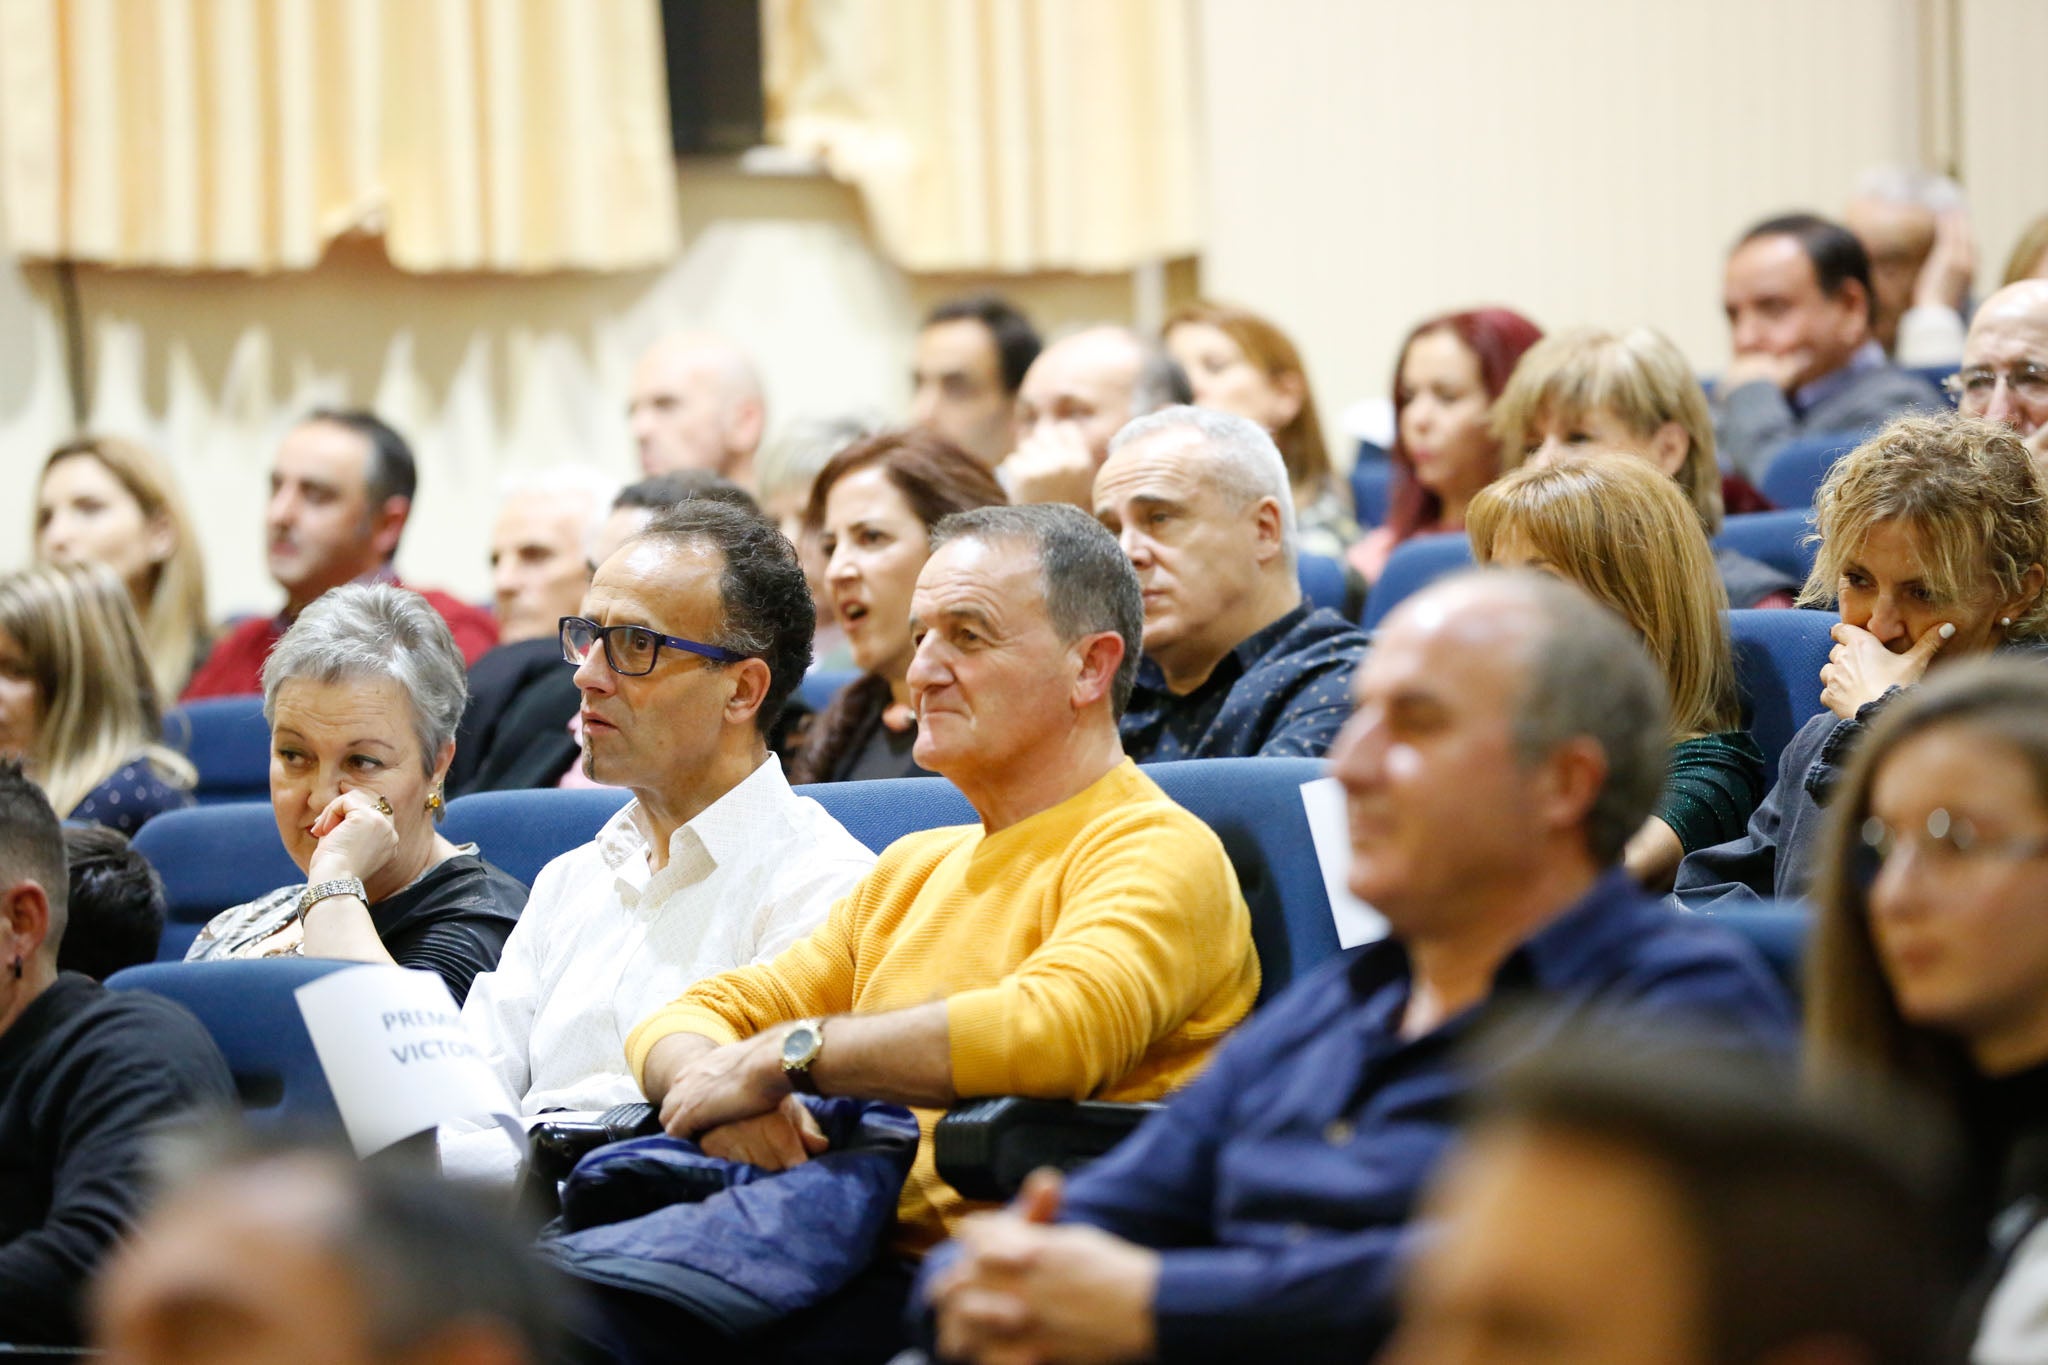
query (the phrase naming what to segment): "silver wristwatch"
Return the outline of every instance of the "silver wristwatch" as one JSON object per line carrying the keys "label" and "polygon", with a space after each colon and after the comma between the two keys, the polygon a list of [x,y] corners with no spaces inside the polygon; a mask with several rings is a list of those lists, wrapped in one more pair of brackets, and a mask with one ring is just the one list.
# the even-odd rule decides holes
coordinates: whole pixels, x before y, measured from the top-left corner
{"label": "silver wristwatch", "polygon": [[367,908],[369,904],[365,887],[360,878],[353,876],[346,876],[308,885],[297,900],[293,919],[302,921],[312,906],[329,897],[345,895],[355,897]]}

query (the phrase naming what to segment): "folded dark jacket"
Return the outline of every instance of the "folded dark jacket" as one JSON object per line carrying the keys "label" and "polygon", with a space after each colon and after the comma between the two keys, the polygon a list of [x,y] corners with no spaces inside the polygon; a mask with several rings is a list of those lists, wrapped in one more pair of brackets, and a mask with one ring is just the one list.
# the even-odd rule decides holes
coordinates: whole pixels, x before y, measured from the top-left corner
{"label": "folded dark jacket", "polygon": [[779,1174],[708,1156],[695,1143],[662,1136],[634,1139],[596,1149],[579,1162],[563,1190],[563,1216],[543,1234],[541,1249],[573,1276],[597,1284],[650,1295],[695,1315],[723,1333],[736,1336],[757,1330],[830,1297],[870,1263],[892,1228],[900,1195],[920,1138],[914,1116],[901,1107],[843,1098],[805,1099],[829,1141],[829,1151]]}

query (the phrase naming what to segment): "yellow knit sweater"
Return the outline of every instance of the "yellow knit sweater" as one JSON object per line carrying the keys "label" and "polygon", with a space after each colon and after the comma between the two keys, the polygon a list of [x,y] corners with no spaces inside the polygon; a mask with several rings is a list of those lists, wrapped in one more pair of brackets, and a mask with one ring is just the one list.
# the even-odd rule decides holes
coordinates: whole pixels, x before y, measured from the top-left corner
{"label": "yellow knit sweater", "polygon": [[[706,978],[636,1027],[625,1045],[633,1075],[641,1075],[650,1049],[666,1035],[686,1031],[730,1043],[783,1021],[837,1013],[878,1013],[946,999],[953,1086],[962,1097],[1016,1094],[1053,1098],[1153,1099],[1194,1077],[1214,1044],[1249,1011],[1261,981],[1247,911],[1232,866],[1215,834],[1127,760],[1084,791],[990,837],[977,825],[915,833],[896,842],[818,929],[767,963]],[[918,1111],[925,1138],[899,1207],[901,1247],[915,1252],[935,1243],[970,1206],[935,1174],[929,1137],[939,1111]]]}

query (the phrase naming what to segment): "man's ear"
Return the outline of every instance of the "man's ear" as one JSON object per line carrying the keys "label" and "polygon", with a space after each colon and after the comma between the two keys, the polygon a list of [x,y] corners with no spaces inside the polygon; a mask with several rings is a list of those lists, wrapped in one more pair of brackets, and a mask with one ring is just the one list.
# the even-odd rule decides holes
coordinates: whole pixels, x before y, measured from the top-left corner
{"label": "man's ear", "polygon": [[1867,338],[1871,330],[1871,309],[1869,292],[1861,282],[1854,279],[1844,279],[1838,289],[1834,299],[1845,308],[1845,332],[1854,333],[1858,331]]}
{"label": "man's ear", "polygon": [[1666,476],[1675,478],[1680,472],[1691,449],[1691,437],[1680,423],[1674,420],[1664,422],[1650,437],[1649,452],[1654,463]]}
{"label": "man's ear", "polygon": [[1543,760],[1535,806],[1545,825],[1557,829],[1578,828],[1584,825],[1606,784],[1610,766],[1602,746],[1590,736],[1579,734],[1560,744]]}
{"label": "man's ear", "polygon": [[1072,700],[1076,710],[1083,710],[1111,696],[1118,670],[1125,656],[1125,646],[1122,637],[1113,630],[1089,635],[1076,643],[1080,666],[1072,691]]}
{"label": "man's ear", "polygon": [[748,658],[727,665],[726,674],[732,687],[723,711],[724,718],[728,724],[754,724],[758,712],[764,704],[772,677],[772,670],[765,660]]}
{"label": "man's ear", "polygon": [[765,430],[765,404],[759,399],[748,398],[737,401],[731,408],[726,426],[727,448],[735,454],[755,452],[759,447]]}
{"label": "man's ear", "polygon": [[46,889],[36,880],[22,880],[0,892],[0,968],[9,968],[15,960],[33,957],[47,940],[50,924],[50,905]]}
{"label": "man's ear", "polygon": [[1283,510],[1277,498],[1269,495],[1260,499],[1253,512],[1257,540],[1256,559],[1263,567],[1282,555],[1284,548],[1285,524]]}
{"label": "man's ear", "polygon": [[370,539],[380,563],[389,562],[395,554],[409,515],[410,499],[400,495],[391,495],[372,511],[370,518]]}

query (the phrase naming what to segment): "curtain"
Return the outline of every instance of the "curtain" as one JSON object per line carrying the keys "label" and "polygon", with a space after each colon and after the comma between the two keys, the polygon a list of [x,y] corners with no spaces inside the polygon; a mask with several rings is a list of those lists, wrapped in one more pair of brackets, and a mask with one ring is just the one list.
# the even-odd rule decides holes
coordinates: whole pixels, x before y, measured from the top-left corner
{"label": "curtain", "polygon": [[338,234],[380,235],[393,264],[413,272],[642,268],[671,258],[679,245],[657,0],[0,0],[0,197],[8,242],[15,254],[140,268],[266,270],[310,268]]}
{"label": "curtain", "polygon": [[884,251],[914,271],[1122,271],[1148,260],[1192,254],[1199,248],[1194,20],[1189,0],[764,0],[764,50],[772,138],[789,148],[818,157],[835,176],[859,187]]}

